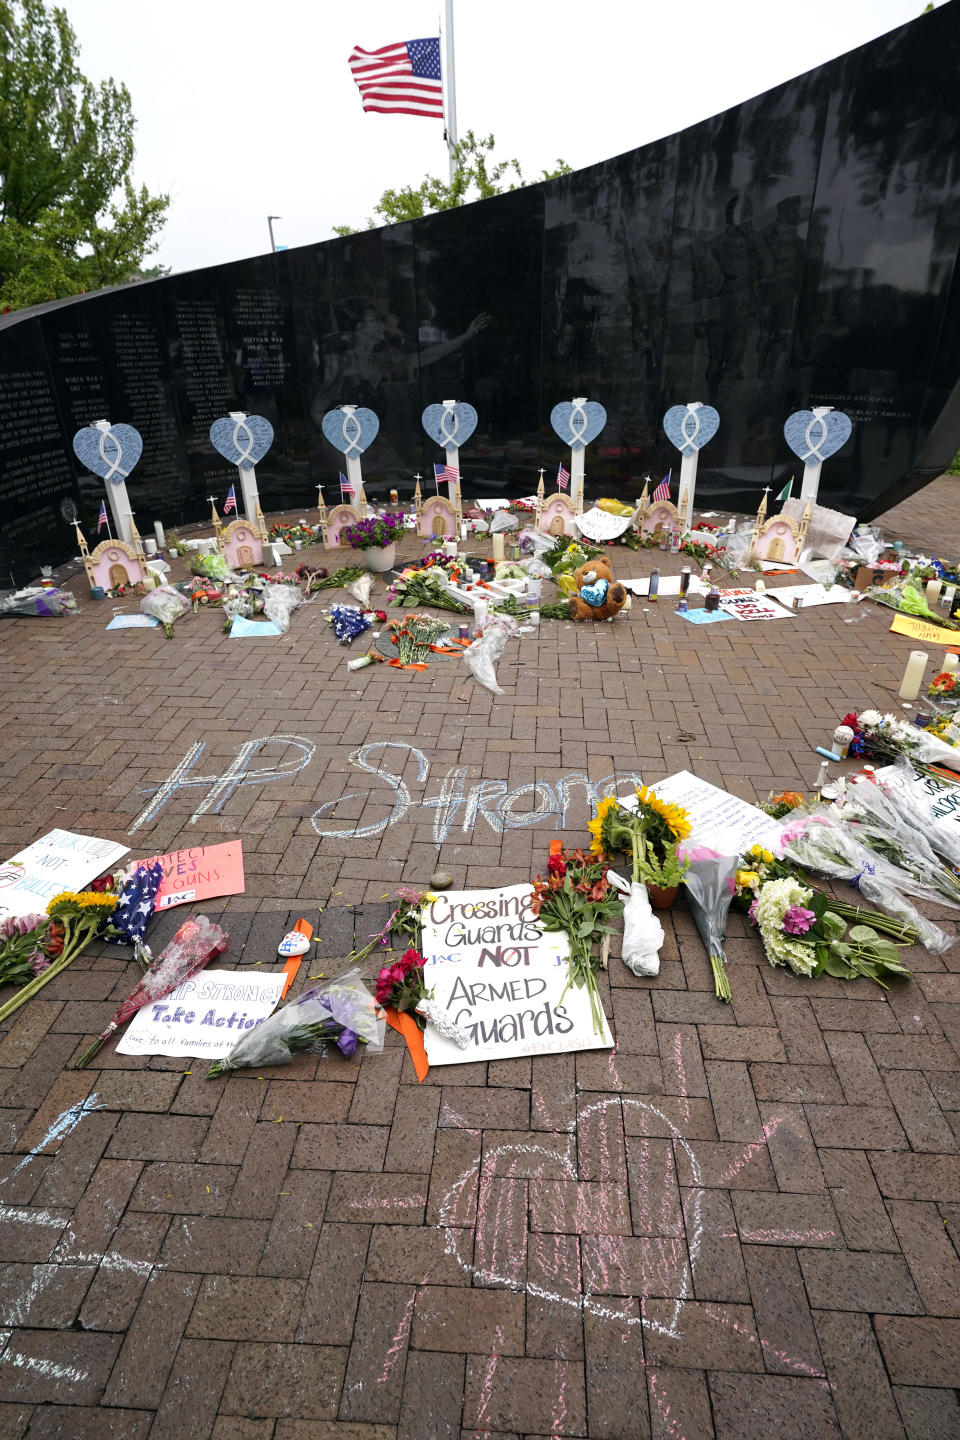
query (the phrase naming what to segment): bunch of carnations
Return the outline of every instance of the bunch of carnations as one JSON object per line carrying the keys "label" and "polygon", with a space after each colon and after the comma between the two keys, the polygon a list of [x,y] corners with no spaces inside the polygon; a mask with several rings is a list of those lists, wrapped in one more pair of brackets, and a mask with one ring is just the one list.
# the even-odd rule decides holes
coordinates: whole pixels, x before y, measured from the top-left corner
{"label": "bunch of carnations", "polygon": [[592,836],[591,851],[602,857],[612,858],[619,852],[631,856],[633,882],[664,889],[680,885],[687,864],[678,857],[678,845],[691,834],[688,811],[663,799],[645,785],[636,788],[636,799],[629,807],[612,795],[599,800],[595,817],[587,824]]}
{"label": "bunch of carnations", "polygon": [[36,948],[39,953],[30,961],[33,978],[0,1008],[0,1024],[71,963],[93,940],[99,927],[117,907],[117,896],[109,892],[72,892],[64,891],[53,897],[47,907],[47,927],[39,936]]}
{"label": "bunch of carnations", "polygon": [[769,963],[773,966],[787,966],[799,976],[816,978],[823,973],[846,979],[863,976],[886,988],[889,976],[908,976],[912,973],[900,961],[898,944],[865,925],[856,925],[847,930],[846,922],[830,907],[826,899],[792,877],[766,881],[761,885],[748,913],[760,932]]}
{"label": "bunch of carnations", "polygon": [[597,978],[603,963],[593,948],[614,932],[608,922],[622,916],[624,907],[617,891],[606,878],[606,864],[577,848],[572,852],[561,851],[550,855],[547,865],[547,880],[538,874],[534,883],[531,909],[544,931],[567,933],[570,951],[568,977],[564,992],[572,985],[586,989],[589,998],[594,1033],[603,1033],[604,1019]]}
{"label": "bunch of carnations", "polygon": [[421,1030],[425,1028],[426,1020],[416,1009],[422,1001],[430,999],[432,993],[426,989],[424,977],[425,957],[417,950],[409,947],[396,962],[380,969],[376,978],[375,997],[378,1004],[401,1013],[409,1013]]}

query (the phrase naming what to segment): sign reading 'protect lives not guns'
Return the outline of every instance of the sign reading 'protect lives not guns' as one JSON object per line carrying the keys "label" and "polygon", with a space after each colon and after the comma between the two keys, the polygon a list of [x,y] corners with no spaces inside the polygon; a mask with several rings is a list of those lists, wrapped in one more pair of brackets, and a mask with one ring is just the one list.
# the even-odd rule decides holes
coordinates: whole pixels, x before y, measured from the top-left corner
{"label": "sign reading 'protect lives not guns'", "polygon": [[546,933],[531,909],[532,889],[528,883],[498,889],[446,892],[423,907],[422,936],[426,981],[445,1014],[470,1036],[469,1048],[461,1049],[428,1025],[423,1039],[430,1066],[609,1047],[614,1043],[605,1022],[601,1033],[594,1033],[586,991],[568,983],[568,944],[566,934]]}

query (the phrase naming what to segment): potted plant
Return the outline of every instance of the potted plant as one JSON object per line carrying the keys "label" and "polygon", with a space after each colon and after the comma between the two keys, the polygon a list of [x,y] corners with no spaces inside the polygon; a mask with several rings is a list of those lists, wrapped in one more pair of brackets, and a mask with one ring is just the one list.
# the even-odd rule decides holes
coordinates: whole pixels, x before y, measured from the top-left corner
{"label": "potted plant", "polygon": [[621,803],[614,797],[607,797],[599,801],[595,818],[588,824],[592,837],[591,850],[601,856],[624,852],[631,856],[633,884],[645,883],[654,909],[666,909],[672,904],[689,862],[678,857],[677,845],[689,836],[691,829],[687,813],[683,808],[665,801],[645,785],[636,789],[636,800]]}
{"label": "potted plant", "polygon": [[371,516],[341,530],[339,537],[353,548],[362,552],[362,559],[369,570],[379,573],[385,572],[393,567],[397,540],[403,533],[405,526],[405,517],[402,513]]}

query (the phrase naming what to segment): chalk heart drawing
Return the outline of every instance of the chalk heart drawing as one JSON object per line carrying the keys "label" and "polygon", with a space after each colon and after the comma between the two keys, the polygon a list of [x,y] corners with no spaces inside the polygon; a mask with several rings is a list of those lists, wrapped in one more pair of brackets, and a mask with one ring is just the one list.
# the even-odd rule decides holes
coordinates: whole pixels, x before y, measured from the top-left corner
{"label": "chalk heart drawing", "polygon": [[428,436],[438,445],[448,451],[455,450],[465,443],[474,433],[478,420],[477,410],[467,402],[458,401],[451,404],[433,404],[426,407],[422,413],[422,425]]}
{"label": "chalk heart drawing", "polygon": [[256,415],[248,415],[240,420],[224,417],[214,422],[210,428],[210,439],[216,450],[230,463],[242,469],[252,469],[264,458],[273,442],[274,430],[270,421],[264,417]]}
{"label": "chalk heart drawing", "polygon": [[713,438],[719,428],[720,418],[716,409],[706,404],[692,405],[672,406],[663,416],[663,429],[671,443],[684,455],[694,455]]}
{"label": "chalk heart drawing", "polygon": [[375,439],[379,430],[379,419],[373,410],[362,407],[348,409],[337,409],[327,412],[322,419],[323,434],[331,444],[349,458],[359,457]]}
{"label": "chalk heart drawing", "polygon": [[73,440],[73,449],[78,458],[85,467],[100,478],[119,484],[129,475],[141,457],[143,449],[142,437],[134,427],[123,423],[117,423],[104,432],[94,426],[85,427],[76,433]]}
{"label": "chalk heart drawing", "polygon": [[553,429],[560,439],[575,451],[580,451],[600,435],[607,421],[607,412],[601,403],[587,400],[562,401],[553,407],[550,418]]}
{"label": "chalk heart drawing", "polygon": [[784,436],[792,451],[806,464],[821,462],[833,456],[846,443],[852,432],[852,422],[847,414],[834,410],[803,410],[792,413],[784,424]]}
{"label": "chalk heart drawing", "polygon": [[[475,1263],[461,1254],[456,1209],[460,1197],[477,1178],[479,1162],[466,1168],[453,1182],[440,1201],[438,1227],[446,1232],[445,1252],[453,1257],[464,1272],[485,1285],[500,1285],[512,1290],[520,1289],[532,1297],[569,1307],[624,1326],[641,1325],[661,1335],[675,1339],[683,1335],[678,1326],[684,1297],[674,1297],[672,1313],[666,1315],[666,1323],[643,1315],[631,1316],[587,1292],[572,1295],[557,1293],[530,1280],[519,1286],[516,1278]],[[667,1127],[688,1157],[694,1183],[687,1215],[687,1241],[691,1273],[695,1273],[703,1236],[702,1204],[703,1196],[701,1168],[691,1145],[674,1123],[652,1103],[625,1095],[603,1097],[579,1112],[576,1130],[592,1117],[611,1107],[630,1106],[646,1111]],[[531,1157],[542,1156],[549,1165],[557,1164],[557,1151],[532,1143],[503,1144],[483,1154],[483,1165],[489,1169],[495,1165],[498,1176],[511,1175],[509,1157],[516,1156],[518,1161],[517,1175],[531,1176]],[[574,1160],[568,1155],[563,1163],[567,1181],[576,1182],[579,1178]],[[571,1132],[567,1143],[575,1154],[576,1133]]]}

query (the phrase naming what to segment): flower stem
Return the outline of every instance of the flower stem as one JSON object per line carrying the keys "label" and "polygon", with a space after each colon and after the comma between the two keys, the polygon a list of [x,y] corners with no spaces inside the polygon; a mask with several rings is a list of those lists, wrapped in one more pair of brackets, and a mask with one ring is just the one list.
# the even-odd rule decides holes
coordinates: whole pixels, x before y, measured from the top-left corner
{"label": "flower stem", "polygon": [[712,953],[709,958],[715,982],[715,993],[717,998],[728,1003],[732,1001],[732,993],[727,972],[722,957]]}

